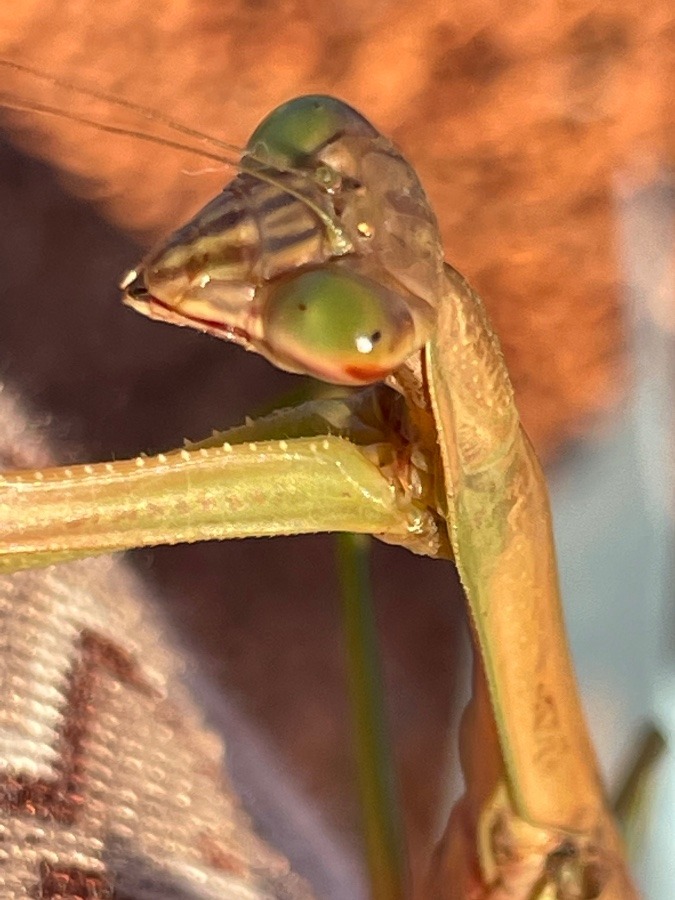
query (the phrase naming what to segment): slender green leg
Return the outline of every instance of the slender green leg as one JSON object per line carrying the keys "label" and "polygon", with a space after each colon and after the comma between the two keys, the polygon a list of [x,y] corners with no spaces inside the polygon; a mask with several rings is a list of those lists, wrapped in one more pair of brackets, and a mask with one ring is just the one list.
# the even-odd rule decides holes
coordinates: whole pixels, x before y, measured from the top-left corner
{"label": "slender green leg", "polygon": [[230,538],[333,531],[353,531],[377,534],[434,556],[435,523],[426,506],[415,501],[377,462],[387,439],[374,428],[356,419],[345,404],[328,401],[305,405],[164,454],[130,460],[43,470],[0,473],[0,573],[140,546]]}
{"label": "slender green leg", "polygon": [[367,854],[373,900],[401,900],[408,896],[408,872],[400,810],[396,795],[394,770],[385,718],[379,658],[373,613],[369,568],[369,537],[364,535],[342,534],[336,537],[348,662],[348,673],[355,737],[359,784]]}

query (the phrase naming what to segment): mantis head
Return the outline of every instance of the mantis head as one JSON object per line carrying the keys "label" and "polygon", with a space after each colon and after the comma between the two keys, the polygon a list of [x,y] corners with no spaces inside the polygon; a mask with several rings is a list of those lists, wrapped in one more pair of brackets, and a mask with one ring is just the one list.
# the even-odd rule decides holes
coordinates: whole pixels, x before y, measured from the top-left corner
{"label": "mantis head", "polygon": [[189,222],[156,249],[122,283],[126,303],[147,316],[203,330],[257,351],[278,367],[339,384],[366,384],[383,379],[425,343],[434,324],[442,276],[442,249],[436,220],[415,172],[388,140],[350,106],[329,96],[311,95],[288,101],[268,115],[254,131],[241,158],[239,174]]}

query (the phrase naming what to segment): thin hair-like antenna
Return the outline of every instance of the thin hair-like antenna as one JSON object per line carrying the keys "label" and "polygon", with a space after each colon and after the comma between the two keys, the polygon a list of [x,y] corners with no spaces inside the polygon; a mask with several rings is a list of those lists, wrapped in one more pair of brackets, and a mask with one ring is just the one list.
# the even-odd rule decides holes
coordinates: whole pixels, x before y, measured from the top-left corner
{"label": "thin hair-like antenna", "polygon": [[133,111],[152,121],[158,122],[177,132],[239,155],[243,153],[245,149],[221,140],[177,121],[156,110],[150,108],[138,103],[95,88],[85,86],[50,74],[38,68],[0,57],[0,67],[6,68],[29,75],[55,86],[86,96],[103,101],[115,106]]}
{"label": "thin hair-like antenna", "polygon": [[137,130],[109,124],[85,117],[59,108],[33,101],[27,101],[8,92],[0,92],[0,107],[22,112],[26,112],[66,119],[108,133],[135,138],[148,142],[157,144],[181,151],[186,151],[210,160],[233,166],[238,169],[249,170],[242,165],[240,159],[229,158],[222,154],[217,154],[204,149],[195,147],[157,135]]}
{"label": "thin hair-like antenna", "polygon": [[[279,189],[297,199],[307,207],[321,220],[329,235],[332,249],[335,255],[342,255],[350,249],[352,245],[338,219],[298,190],[274,177],[269,171],[259,168],[260,162],[250,150],[247,155],[251,157],[253,165],[246,165],[246,157],[234,160],[223,155],[166,138],[144,132],[104,123],[42,103],[24,100],[8,92],[0,92],[0,106],[20,112],[26,112],[66,119],[107,133],[130,137],[178,150],[192,153],[203,158],[229,165]],[[290,168],[277,170],[298,174],[310,180],[309,173]]]}

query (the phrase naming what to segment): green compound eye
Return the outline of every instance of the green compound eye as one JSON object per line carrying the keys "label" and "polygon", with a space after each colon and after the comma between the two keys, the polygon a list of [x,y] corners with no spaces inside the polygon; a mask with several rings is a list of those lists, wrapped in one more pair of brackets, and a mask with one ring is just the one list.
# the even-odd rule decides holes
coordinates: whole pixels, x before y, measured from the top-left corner
{"label": "green compound eye", "polygon": [[262,162],[279,165],[297,165],[339,135],[346,132],[371,136],[378,134],[367,120],[346,103],[327,95],[308,95],[293,99],[275,109],[260,123],[249,140],[246,149]]}
{"label": "green compound eye", "polygon": [[277,286],[272,284],[263,315],[265,340],[274,356],[284,365],[326,381],[341,384],[365,384],[380,380],[401,364],[416,347],[413,321],[404,299],[373,281],[360,275],[333,267],[326,267],[307,271],[283,280]]}

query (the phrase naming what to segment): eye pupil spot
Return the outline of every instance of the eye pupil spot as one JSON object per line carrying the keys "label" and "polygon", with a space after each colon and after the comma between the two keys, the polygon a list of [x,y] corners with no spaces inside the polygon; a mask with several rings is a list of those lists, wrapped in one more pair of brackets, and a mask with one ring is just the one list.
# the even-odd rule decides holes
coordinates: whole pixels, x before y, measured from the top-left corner
{"label": "eye pupil spot", "polygon": [[298,305],[298,309],[303,312],[307,310],[307,305],[304,303],[299,303]]}
{"label": "eye pupil spot", "polygon": [[382,335],[381,331],[378,330],[374,332],[373,333],[370,338],[372,344],[375,344],[381,340]]}

